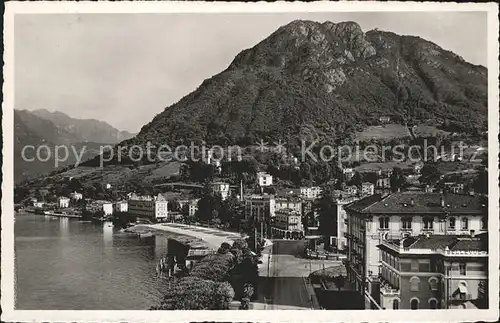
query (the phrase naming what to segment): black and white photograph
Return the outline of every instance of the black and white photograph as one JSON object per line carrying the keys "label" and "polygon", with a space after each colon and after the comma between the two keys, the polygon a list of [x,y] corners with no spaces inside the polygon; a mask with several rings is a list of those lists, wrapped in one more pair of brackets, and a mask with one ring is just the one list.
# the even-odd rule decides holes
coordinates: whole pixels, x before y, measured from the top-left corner
{"label": "black and white photograph", "polygon": [[498,4],[371,2],[266,3],[110,2],[78,2],[7,3],[5,17],[2,185],[2,321],[101,321],[105,322],[212,321],[320,322],[333,321],[486,321],[499,319],[499,207]]}

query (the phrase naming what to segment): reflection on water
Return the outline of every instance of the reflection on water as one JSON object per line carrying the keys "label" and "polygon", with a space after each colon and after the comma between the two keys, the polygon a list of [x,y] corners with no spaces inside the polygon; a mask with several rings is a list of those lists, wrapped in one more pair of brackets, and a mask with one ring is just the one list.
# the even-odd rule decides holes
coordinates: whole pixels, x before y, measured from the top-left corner
{"label": "reflection on water", "polygon": [[122,233],[105,223],[84,223],[75,219],[47,217],[39,215],[16,216],[15,226],[16,280],[16,309],[56,310],[54,309],[74,310],[137,310],[148,309],[157,303],[167,287],[165,281],[156,277],[155,267],[157,262],[166,253],[167,243],[165,236],[146,239],[140,239],[133,235]]}
{"label": "reflection on water", "polygon": [[112,222],[104,222],[103,225],[103,239],[105,247],[111,247],[113,244],[113,226]]}
{"label": "reflection on water", "polygon": [[70,236],[69,235],[69,218],[65,218],[61,217],[60,219],[59,217],[60,224],[60,228],[61,236],[66,237]]}

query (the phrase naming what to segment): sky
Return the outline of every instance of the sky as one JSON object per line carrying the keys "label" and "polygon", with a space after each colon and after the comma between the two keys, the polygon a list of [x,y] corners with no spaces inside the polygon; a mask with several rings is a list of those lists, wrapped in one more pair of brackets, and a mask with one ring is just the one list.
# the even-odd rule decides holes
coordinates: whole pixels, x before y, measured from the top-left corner
{"label": "sky", "polygon": [[255,45],[280,27],[296,19],[339,22],[344,21],[356,21],[365,32],[375,28],[403,35],[419,36],[459,55],[471,63],[487,66],[487,19],[485,13],[477,12],[323,12],[319,13],[298,13],[150,14],[17,14],[15,20],[15,108],[33,110],[43,108],[52,111],[60,111],[76,118],[92,118],[104,121],[121,130],[137,132],[156,115],[194,90],[206,79],[226,69],[239,52]]}

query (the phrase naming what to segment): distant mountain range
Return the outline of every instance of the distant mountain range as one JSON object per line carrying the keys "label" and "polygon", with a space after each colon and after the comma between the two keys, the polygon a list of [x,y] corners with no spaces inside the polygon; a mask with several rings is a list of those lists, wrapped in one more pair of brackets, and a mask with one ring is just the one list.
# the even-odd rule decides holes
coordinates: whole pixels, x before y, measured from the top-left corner
{"label": "distant mountain range", "polygon": [[[14,130],[15,166],[15,178],[16,182],[29,178],[35,177],[41,174],[54,170],[54,165],[53,147],[56,145],[62,145],[73,146],[77,151],[81,151],[82,147],[85,146],[85,152],[82,159],[86,160],[98,155],[100,146],[106,144],[115,144],[134,135],[124,131],[120,131],[104,122],[93,119],[84,120],[72,118],[61,112],[52,112],[42,109],[33,111],[23,110],[14,110],[14,120],[15,126]],[[52,155],[47,162],[42,162],[38,160],[32,161],[25,161],[21,155],[23,147],[30,145],[37,147],[41,145],[46,145],[52,148]],[[76,159],[73,154],[70,154],[68,159],[63,165],[75,164]],[[26,150],[26,155],[31,159],[34,155],[34,149]],[[42,156],[43,159],[49,156]]]}

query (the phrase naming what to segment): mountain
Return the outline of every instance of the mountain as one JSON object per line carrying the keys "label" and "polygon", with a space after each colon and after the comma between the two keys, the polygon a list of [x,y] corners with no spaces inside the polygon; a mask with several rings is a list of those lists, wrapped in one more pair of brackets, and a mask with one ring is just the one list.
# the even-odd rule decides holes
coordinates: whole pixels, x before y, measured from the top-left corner
{"label": "mountain", "polygon": [[[57,167],[73,165],[79,160],[75,154],[81,155],[80,161],[84,161],[99,155],[101,146],[109,142],[92,142],[87,139],[103,138],[110,141],[114,136],[118,138],[126,138],[131,135],[126,132],[121,132],[102,122],[91,120],[85,126],[85,121],[71,118],[62,113],[52,113],[47,111],[39,110],[35,113],[27,110],[14,110],[14,141],[15,161],[14,165],[16,182],[35,177],[52,171]],[[54,154],[56,145],[68,147],[68,157],[56,163]],[[50,149],[50,157],[46,148],[40,150],[42,158],[35,158],[36,149],[43,145]],[[72,127],[71,120],[75,120],[73,124],[77,124],[82,121],[81,125]],[[22,155],[24,147],[28,147],[25,151],[26,160]],[[95,135],[87,135],[95,128]],[[63,159],[65,153],[61,149],[60,155]],[[48,118],[54,116],[55,122]],[[116,138],[111,144],[119,142]]]}
{"label": "mountain", "polygon": [[48,120],[55,124],[57,128],[76,137],[77,140],[73,140],[72,142],[78,141],[81,142],[91,142],[108,143],[112,144],[120,142],[135,136],[127,131],[121,131],[108,124],[108,123],[93,119],[79,119],[73,118],[61,112],[57,111],[51,112],[45,109],[39,109],[37,110],[31,111],[32,114],[46,120]]}
{"label": "mountain", "polygon": [[282,139],[290,143],[309,135],[330,142],[347,137],[373,123],[381,116],[390,116],[393,121],[403,124],[429,121],[465,132],[485,130],[487,122],[487,68],[465,62],[461,57],[427,40],[413,36],[403,36],[373,29],[365,34],[356,22],[322,23],[307,21],[294,21],[279,29],[255,46],[239,53],[226,70],[206,80],[194,91],[156,116],[151,122],[144,126],[136,137],[126,141],[123,145],[152,143],[169,144],[201,140],[214,144],[252,144],[261,139]]}
{"label": "mountain", "polygon": [[[31,162],[29,160],[35,157],[34,151],[26,151],[25,156],[28,158],[24,159],[22,153],[23,147],[30,145],[37,147],[44,145],[54,146],[53,144],[44,139],[29,128],[24,122],[17,111],[14,111],[14,175],[15,183],[27,178],[31,178],[41,173],[50,172],[53,168],[53,163],[47,162],[42,162],[35,160]],[[46,159],[47,154],[41,155],[42,159]]]}

